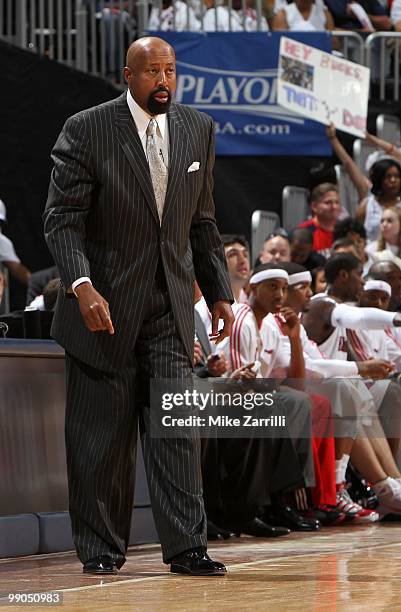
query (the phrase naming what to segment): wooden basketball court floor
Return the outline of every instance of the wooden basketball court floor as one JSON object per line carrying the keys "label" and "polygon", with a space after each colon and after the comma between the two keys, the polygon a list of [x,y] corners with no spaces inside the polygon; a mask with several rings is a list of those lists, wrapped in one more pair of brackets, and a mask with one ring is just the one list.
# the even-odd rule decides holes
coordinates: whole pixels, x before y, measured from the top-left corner
{"label": "wooden basketball court floor", "polygon": [[296,533],[277,539],[260,539],[245,537],[227,542],[210,543],[209,550],[211,556],[226,563],[229,571],[225,577],[195,578],[170,574],[161,561],[159,545],[150,545],[131,548],[126,563],[118,575],[101,578],[82,574],[82,567],[73,553],[66,553],[0,560],[0,592],[2,597],[7,593],[59,591],[63,596],[63,604],[58,606],[38,605],[11,606],[1,601],[0,610],[16,610],[20,609],[74,611],[129,611],[162,612],[270,610],[288,612],[296,611],[331,612],[401,610],[401,524],[389,523],[369,526],[350,526],[327,528],[311,534]]}

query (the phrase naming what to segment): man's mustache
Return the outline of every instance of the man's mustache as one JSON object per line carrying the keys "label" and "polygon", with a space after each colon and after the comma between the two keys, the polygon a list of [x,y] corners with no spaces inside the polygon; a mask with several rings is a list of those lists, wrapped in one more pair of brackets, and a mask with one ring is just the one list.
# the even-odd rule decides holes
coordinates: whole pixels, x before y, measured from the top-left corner
{"label": "man's mustache", "polygon": [[164,87],[159,87],[151,91],[150,96],[153,96],[159,93],[167,93],[168,96],[171,96],[170,90],[168,88]]}

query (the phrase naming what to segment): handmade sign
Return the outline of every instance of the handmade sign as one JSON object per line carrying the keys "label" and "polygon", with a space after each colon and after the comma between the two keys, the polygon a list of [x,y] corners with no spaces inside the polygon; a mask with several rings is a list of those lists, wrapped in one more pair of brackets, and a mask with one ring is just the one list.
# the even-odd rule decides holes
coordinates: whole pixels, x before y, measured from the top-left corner
{"label": "handmade sign", "polygon": [[278,81],[278,103],[285,108],[291,110],[316,121],[327,125],[332,123],[339,129],[360,137],[365,137],[368,103],[370,70],[363,66],[346,60],[305,44],[283,36],[280,42]]}

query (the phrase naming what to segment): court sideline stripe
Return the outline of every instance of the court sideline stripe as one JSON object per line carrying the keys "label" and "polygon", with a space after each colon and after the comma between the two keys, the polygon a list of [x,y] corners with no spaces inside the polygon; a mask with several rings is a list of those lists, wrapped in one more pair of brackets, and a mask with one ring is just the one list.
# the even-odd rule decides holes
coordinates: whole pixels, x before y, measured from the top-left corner
{"label": "court sideline stripe", "polygon": [[[118,586],[125,584],[131,584],[141,582],[170,578],[179,576],[178,574],[166,573],[156,576],[146,577],[130,579],[112,582],[100,585],[93,585],[77,587],[73,587],[64,589],[56,589],[54,592],[66,593],[107,588],[107,587]],[[262,559],[255,561],[241,563],[232,565],[228,565],[229,570],[234,569],[257,565],[266,564],[278,563],[284,560],[313,556],[320,554],[331,554],[339,551],[315,551],[311,553],[305,553],[295,554],[269,559]],[[401,543],[389,543],[385,544],[382,544],[358,547],[357,549],[353,548],[345,551],[340,551],[345,554],[353,552],[356,550],[364,550],[368,548],[374,549],[392,547],[400,547]]]}

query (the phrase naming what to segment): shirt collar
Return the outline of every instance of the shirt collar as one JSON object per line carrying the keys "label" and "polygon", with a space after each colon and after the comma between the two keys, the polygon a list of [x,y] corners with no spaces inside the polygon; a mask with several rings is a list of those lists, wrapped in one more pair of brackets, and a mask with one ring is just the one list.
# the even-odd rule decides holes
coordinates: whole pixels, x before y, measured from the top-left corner
{"label": "shirt collar", "polygon": [[133,98],[129,89],[127,91],[127,103],[132,116],[137,127],[138,133],[141,141],[144,138],[150,119],[154,118],[157,123],[161,137],[164,140],[166,132],[166,114],[160,114],[153,117],[150,115],[139,106]]}

